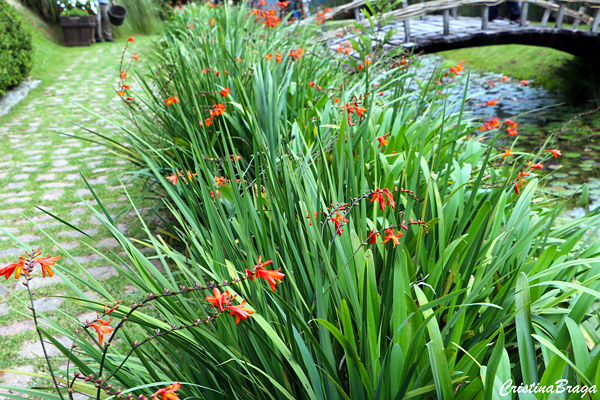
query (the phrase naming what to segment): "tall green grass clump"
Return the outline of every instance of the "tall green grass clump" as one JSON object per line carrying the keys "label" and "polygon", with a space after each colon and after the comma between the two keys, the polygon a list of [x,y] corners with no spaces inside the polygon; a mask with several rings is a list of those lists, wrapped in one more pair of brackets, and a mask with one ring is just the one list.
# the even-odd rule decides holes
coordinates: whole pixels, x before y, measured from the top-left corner
{"label": "tall green grass clump", "polygon": [[[70,360],[70,370],[56,371],[61,396],[77,391],[99,399],[146,397],[220,399],[478,399],[518,398],[511,386],[548,387],[561,379],[575,393],[563,398],[597,397],[600,334],[596,300],[600,295],[598,212],[571,221],[559,218],[564,204],[541,195],[539,169],[558,149],[544,149],[537,154],[498,152],[491,143],[479,142],[466,118],[465,96],[451,97],[452,80],[463,78],[459,65],[425,82],[413,78],[414,58],[382,51],[385,31],[359,30],[354,38],[331,51],[314,41],[308,24],[288,23],[280,11],[191,5],[173,13],[150,70],[138,72],[135,84],[130,71],[122,67],[121,94],[132,124],[118,139],[105,138],[109,148],[131,161],[137,179],[147,178],[149,189],[160,195],[168,213],[160,214],[164,227],[158,236],[141,221],[149,237],[143,243],[130,241],[119,230],[104,206],[89,207],[122,245],[122,253],[109,256],[98,250],[143,295],[137,304],[120,303],[59,245],[61,255],[74,263],[56,270],[99,318],[80,327],[52,325],[39,331]],[[61,334],[73,339],[79,347],[68,349],[53,338]],[[78,284],[96,293],[103,301],[89,301]],[[549,398],[550,393],[518,394],[520,399]],[[145,95],[132,96],[127,90],[141,84]],[[45,398],[58,399],[60,394],[44,393]],[[383,42],[372,43],[378,32]]]}

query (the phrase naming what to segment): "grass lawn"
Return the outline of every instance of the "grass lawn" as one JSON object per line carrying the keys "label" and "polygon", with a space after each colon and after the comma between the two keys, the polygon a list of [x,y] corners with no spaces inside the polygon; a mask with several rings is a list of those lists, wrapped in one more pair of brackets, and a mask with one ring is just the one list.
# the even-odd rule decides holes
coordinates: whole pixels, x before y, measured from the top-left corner
{"label": "grass lawn", "polygon": [[549,48],[519,45],[499,45],[493,46],[460,49],[438,53],[456,62],[465,61],[467,65],[480,70],[500,73],[521,80],[533,80],[536,85],[540,85],[552,90],[557,88],[560,83],[555,77],[555,68],[565,62],[574,58],[572,55]]}

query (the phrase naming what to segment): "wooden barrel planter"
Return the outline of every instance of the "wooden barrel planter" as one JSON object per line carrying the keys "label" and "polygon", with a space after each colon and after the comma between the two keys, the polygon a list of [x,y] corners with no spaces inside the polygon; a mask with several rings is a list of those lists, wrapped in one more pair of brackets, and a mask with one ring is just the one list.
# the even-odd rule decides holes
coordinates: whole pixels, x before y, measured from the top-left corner
{"label": "wooden barrel planter", "polygon": [[64,36],[64,45],[69,47],[78,46],[90,46],[94,41],[95,36],[96,18],[90,15],[91,16],[60,16],[60,26],[62,27]]}

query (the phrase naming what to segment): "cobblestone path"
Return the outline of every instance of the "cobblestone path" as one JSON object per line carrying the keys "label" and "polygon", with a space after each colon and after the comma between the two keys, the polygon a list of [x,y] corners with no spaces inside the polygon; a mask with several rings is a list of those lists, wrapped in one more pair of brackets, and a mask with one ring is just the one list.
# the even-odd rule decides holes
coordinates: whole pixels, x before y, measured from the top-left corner
{"label": "cobblestone path", "polygon": [[[115,270],[85,244],[98,248],[116,249],[117,243],[100,224],[79,197],[95,203],[79,172],[84,175],[109,211],[117,215],[127,203],[125,194],[116,177],[123,172],[127,163],[114,157],[100,145],[61,134],[86,135],[75,123],[110,136],[115,127],[78,107],[80,105],[102,115],[112,115],[108,109],[122,108],[121,101],[115,93],[118,84],[119,64],[124,44],[122,40],[115,44],[102,43],[81,50],[80,56],[54,82],[44,82],[21,103],[0,120],[0,225],[30,247],[40,248],[45,253],[60,254],[51,240],[44,235],[41,228],[63,246],[92,276],[103,281],[106,288],[125,299],[136,295],[119,280]],[[28,372],[45,371],[41,350],[30,314],[25,305],[26,288],[12,278],[0,281],[0,368]],[[75,315],[81,322],[96,316],[75,303],[56,296],[70,295],[67,287],[55,276],[50,279],[36,278],[36,309],[60,322],[71,321]],[[25,248],[0,231],[0,267],[18,260]],[[0,371],[0,382],[5,385],[26,387],[36,383],[31,377]],[[99,241],[95,242],[37,209],[37,205],[81,229]],[[144,38],[128,46],[143,57],[135,66],[138,71],[146,49],[150,48],[150,39]],[[128,218],[126,213],[117,219],[121,231],[127,234]],[[63,256],[58,264],[67,267],[71,261]],[[51,351],[55,356],[58,352],[54,347]],[[131,50],[124,57],[131,57]],[[137,190],[134,186],[127,190]]]}

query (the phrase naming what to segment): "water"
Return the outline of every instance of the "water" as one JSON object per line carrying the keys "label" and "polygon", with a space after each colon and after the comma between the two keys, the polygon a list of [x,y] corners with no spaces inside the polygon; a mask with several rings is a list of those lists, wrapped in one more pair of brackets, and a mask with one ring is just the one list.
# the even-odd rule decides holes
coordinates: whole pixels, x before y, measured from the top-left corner
{"label": "water", "polygon": [[[544,162],[546,189],[557,195],[567,197],[580,190],[584,183],[589,187],[589,202],[582,207],[578,205],[579,195],[571,204],[570,214],[580,215],[586,211],[600,206],[600,111],[594,112],[594,106],[574,108],[566,104],[560,94],[551,92],[541,87],[522,85],[520,81],[509,77],[504,83],[500,74],[476,71],[471,69],[467,97],[471,97],[466,107],[474,121],[482,125],[486,121],[496,117],[503,123],[507,118],[519,123],[518,136],[510,138],[505,131],[496,146],[500,152],[512,147],[514,153],[521,151],[535,153],[540,150],[549,138],[545,149],[560,149],[562,156],[557,159],[551,158]],[[444,61],[443,57],[432,55],[421,56],[417,74],[423,79],[428,79],[435,67],[441,65]],[[467,80],[461,80],[452,93],[463,93]],[[486,101],[497,100],[497,105],[487,106]],[[460,75],[465,75],[468,71],[463,71]]]}

